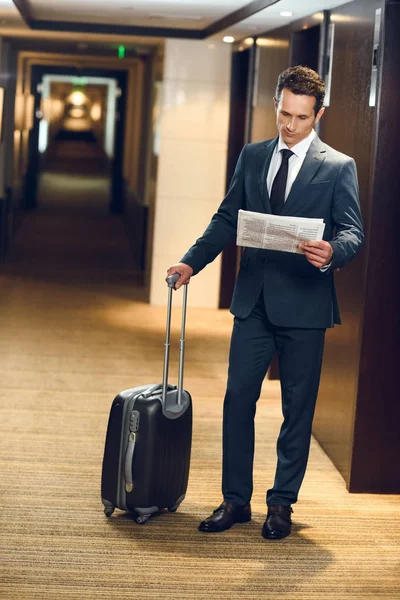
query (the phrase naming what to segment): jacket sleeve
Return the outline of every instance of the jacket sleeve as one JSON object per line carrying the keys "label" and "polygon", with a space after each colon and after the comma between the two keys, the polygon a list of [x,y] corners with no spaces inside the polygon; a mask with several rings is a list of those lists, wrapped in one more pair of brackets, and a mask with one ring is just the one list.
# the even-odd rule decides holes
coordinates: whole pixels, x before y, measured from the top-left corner
{"label": "jacket sleeve", "polygon": [[334,192],[332,217],[335,227],[335,235],[331,244],[333,248],[333,255],[331,267],[333,269],[341,267],[353,258],[361,247],[364,237],[362,219],[360,210],[357,174],[355,163],[353,158],[343,163],[339,173]]}
{"label": "jacket sleeve", "polygon": [[246,146],[241,151],[229,189],[217,212],[213,216],[209,225],[203,234],[188,251],[182,258],[180,262],[187,264],[193,268],[194,275],[203,269],[206,265],[214,260],[231,240],[235,238],[236,234],[238,217],[238,211],[243,208],[245,203],[244,196],[244,166]]}

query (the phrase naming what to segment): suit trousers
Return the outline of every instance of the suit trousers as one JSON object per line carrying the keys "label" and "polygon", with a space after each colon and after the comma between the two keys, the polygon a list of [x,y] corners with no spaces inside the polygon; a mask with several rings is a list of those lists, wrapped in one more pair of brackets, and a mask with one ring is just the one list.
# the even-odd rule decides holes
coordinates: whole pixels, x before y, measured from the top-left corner
{"label": "suit trousers", "polygon": [[259,299],[250,315],[243,320],[235,316],[230,351],[227,389],[224,402],[223,421],[223,466],[222,489],[225,501],[243,505],[250,501],[253,489],[254,419],[263,381],[273,356],[277,352],[280,371],[283,421],[277,443],[277,464],[274,485],[267,493],[267,505],[290,505],[296,502],[307,464],[311,437],[312,424],[320,379],[325,333],[325,329],[305,329],[278,327],[272,324],[267,317],[262,292]]}

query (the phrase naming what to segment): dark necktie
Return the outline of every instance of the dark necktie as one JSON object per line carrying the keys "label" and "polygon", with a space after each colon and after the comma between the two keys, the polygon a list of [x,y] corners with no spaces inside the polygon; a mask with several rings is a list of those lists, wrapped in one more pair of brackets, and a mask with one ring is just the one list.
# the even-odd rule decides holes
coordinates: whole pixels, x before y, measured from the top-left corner
{"label": "dark necktie", "polygon": [[288,173],[288,163],[289,159],[293,154],[292,150],[285,149],[280,151],[282,155],[282,162],[273,182],[270,198],[272,214],[279,215],[281,214],[284,204]]}

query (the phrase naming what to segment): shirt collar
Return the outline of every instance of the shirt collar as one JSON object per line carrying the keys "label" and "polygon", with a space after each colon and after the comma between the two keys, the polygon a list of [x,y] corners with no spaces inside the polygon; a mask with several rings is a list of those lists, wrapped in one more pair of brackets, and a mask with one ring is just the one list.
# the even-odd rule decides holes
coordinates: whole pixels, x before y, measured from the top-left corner
{"label": "shirt collar", "polygon": [[[310,146],[316,135],[315,129],[312,129],[311,133],[304,139],[289,149],[299,158],[304,158]],[[279,137],[277,148],[277,152],[278,152],[284,149],[288,149],[288,146],[281,139],[281,137]]]}

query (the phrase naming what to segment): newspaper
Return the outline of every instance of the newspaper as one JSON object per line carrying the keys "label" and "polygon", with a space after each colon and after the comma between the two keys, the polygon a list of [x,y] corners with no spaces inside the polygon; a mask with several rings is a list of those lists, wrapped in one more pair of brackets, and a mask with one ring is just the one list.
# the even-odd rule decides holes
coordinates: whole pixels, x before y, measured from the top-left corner
{"label": "newspaper", "polygon": [[301,217],[282,216],[239,210],[237,233],[237,245],[247,247],[267,249],[296,253],[304,253],[298,247],[300,243],[307,240],[321,241],[324,232],[325,224],[322,219],[305,218]]}

